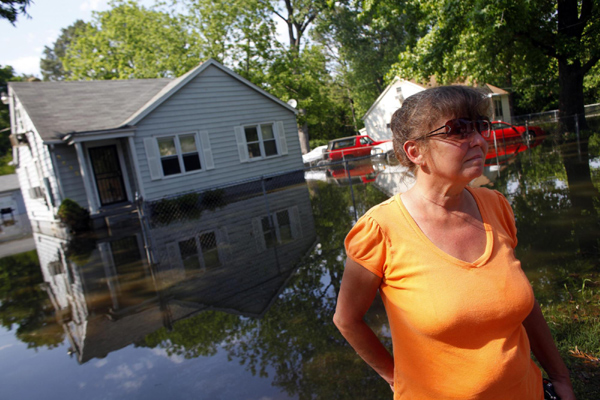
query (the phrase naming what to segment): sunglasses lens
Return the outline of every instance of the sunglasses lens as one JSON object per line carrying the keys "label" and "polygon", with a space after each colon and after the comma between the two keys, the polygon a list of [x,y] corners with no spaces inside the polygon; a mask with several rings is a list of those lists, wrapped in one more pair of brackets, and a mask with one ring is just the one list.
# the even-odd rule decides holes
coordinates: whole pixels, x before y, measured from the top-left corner
{"label": "sunglasses lens", "polygon": [[488,121],[481,119],[476,121],[472,121],[467,119],[459,118],[461,119],[455,119],[447,122],[446,127],[447,125],[447,136],[462,139],[468,138],[473,134],[475,130],[485,137],[489,137],[490,130],[490,126]]}
{"label": "sunglasses lens", "polygon": [[478,130],[480,134],[484,137],[489,137],[490,133],[490,125],[489,121],[485,120],[479,120],[477,121],[478,125]]}

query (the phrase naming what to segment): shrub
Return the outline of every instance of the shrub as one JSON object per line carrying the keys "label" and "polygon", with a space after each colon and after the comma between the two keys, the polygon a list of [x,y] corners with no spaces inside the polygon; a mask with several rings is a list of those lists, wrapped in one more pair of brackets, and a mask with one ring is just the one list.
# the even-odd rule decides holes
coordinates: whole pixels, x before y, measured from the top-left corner
{"label": "shrub", "polygon": [[59,208],[57,215],[60,221],[68,227],[71,232],[76,234],[87,231],[91,228],[89,211],[80,206],[77,202],[67,198],[63,200]]}

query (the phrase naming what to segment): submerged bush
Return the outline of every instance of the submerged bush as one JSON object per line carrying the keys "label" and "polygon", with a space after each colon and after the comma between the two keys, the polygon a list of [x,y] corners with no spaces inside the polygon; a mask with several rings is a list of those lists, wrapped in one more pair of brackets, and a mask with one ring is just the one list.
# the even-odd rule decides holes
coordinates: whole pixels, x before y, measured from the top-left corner
{"label": "submerged bush", "polygon": [[76,202],[68,198],[63,200],[58,210],[57,216],[61,222],[67,226],[72,233],[79,233],[87,231],[90,229],[90,215],[88,210],[82,207]]}

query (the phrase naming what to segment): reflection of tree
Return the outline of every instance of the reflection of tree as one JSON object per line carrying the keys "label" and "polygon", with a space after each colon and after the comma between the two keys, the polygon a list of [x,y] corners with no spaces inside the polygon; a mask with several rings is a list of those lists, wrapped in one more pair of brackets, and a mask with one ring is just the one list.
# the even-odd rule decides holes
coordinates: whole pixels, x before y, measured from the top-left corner
{"label": "reflection of tree", "polygon": [[43,281],[36,250],[0,259],[0,324],[4,327],[10,329],[17,324],[16,337],[23,342],[27,344],[29,348],[35,348],[43,346],[50,348],[56,347],[64,341],[64,332],[54,319],[54,309],[48,298],[47,294],[42,288]]}
{"label": "reflection of tree", "polygon": [[[598,218],[595,208],[585,209],[581,205],[575,204],[573,200],[578,188],[571,186],[566,169],[559,154],[565,149],[554,145],[547,140],[544,144],[519,155],[514,168],[507,169],[497,180],[495,186],[505,194],[511,202],[517,222],[519,243],[517,253],[525,268],[533,274],[537,271],[547,271],[560,267],[573,260],[574,255],[579,255],[581,260],[597,262],[596,256],[583,251],[581,239],[582,225],[581,217],[586,216],[597,230]],[[596,241],[600,234],[596,231],[591,238]]]}
{"label": "reflection of tree", "polygon": [[205,311],[196,316],[176,322],[172,331],[169,331],[164,327],[146,336],[142,342],[137,344],[139,347],[148,347],[153,348],[159,346],[166,349],[168,356],[176,355],[183,356],[188,359],[204,356],[211,356],[216,354],[219,344],[229,339],[230,340],[235,337],[240,325],[241,317],[220,312],[210,311]]}

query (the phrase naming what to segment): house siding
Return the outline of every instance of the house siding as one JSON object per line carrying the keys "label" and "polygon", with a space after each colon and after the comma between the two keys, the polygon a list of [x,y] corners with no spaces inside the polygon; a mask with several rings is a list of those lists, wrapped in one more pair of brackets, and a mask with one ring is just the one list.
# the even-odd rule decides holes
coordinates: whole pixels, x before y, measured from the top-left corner
{"label": "house siding", "polygon": [[54,151],[57,162],[56,168],[61,180],[63,192],[64,196],[76,202],[81,206],[87,208],[88,206],[88,202],[80,171],[80,167],[74,146],[60,145],[55,145]]}
{"label": "house siding", "polygon": [[[378,101],[377,103],[364,118],[365,127],[369,136],[375,140],[388,140],[392,139],[392,132],[388,125],[394,112],[401,107],[403,100],[416,93],[424,90],[424,88],[411,82],[403,80],[396,80],[382,97]],[[399,98],[400,93],[403,95]]]}
{"label": "house siding", "polygon": [[[56,177],[54,173],[49,148],[43,142],[22,104],[15,98],[15,111],[13,115],[12,133],[25,133],[28,144],[14,147],[15,159],[19,161],[16,170],[18,177],[29,219],[41,221],[53,221],[55,212],[61,198]],[[42,198],[31,198],[30,188],[41,187],[44,194]]]}
{"label": "house siding", "polygon": [[[206,291],[206,296],[202,302],[224,304],[222,299],[239,296],[233,292],[243,292],[242,288],[254,286],[257,280],[265,281],[293,268],[298,261],[309,249],[316,239],[314,221],[307,185],[299,185],[268,193],[266,199],[261,195],[233,203],[212,211],[205,211],[200,219],[193,221],[187,220],[162,227],[150,229],[149,232],[160,278],[165,280],[163,284],[180,282],[185,279],[186,274],[179,256],[178,242],[196,237],[200,234],[211,231],[225,239],[220,251],[225,253],[222,266],[214,268],[213,272],[206,271],[209,275],[215,273],[214,278],[206,277],[206,290],[197,290],[198,294]],[[283,210],[298,210],[298,217],[294,222],[296,230],[296,237],[288,243],[279,244],[274,248],[264,248],[264,242],[260,244],[263,232],[253,230],[253,221],[267,216],[266,202],[268,202],[271,215]]]}
{"label": "house siding", "polygon": [[[154,110],[140,122],[134,138],[141,176],[147,201],[179,192],[204,189],[259,176],[303,168],[295,114],[272,100],[247,86],[216,67],[210,66]],[[208,132],[215,167],[212,169],[154,180],[151,179],[148,161],[144,145],[144,139],[149,137],[172,134],[190,133],[201,131]],[[244,163],[240,162],[235,135],[234,126],[283,121],[287,144],[288,154],[262,160]]]}

